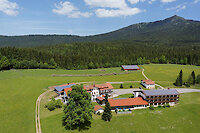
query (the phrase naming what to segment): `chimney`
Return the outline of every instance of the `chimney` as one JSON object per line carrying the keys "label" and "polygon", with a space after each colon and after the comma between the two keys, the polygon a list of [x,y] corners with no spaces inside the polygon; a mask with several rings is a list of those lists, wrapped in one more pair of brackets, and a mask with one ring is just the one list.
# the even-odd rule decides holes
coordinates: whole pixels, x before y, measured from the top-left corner
{"label": "chimney", "polygon": [[95,87],[95,82],[93,82],[93,87]]}

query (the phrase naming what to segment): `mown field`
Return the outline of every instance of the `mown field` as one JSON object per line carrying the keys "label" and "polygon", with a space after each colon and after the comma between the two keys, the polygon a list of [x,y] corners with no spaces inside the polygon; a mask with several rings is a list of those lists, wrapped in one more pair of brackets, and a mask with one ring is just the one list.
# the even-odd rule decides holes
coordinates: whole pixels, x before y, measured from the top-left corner
{"label": "mown field", "polygon": [[[85,82],[96,83],[130,81],[139,81],[142,79],[144,79],[140,71],[132,72],[130,74],[114,75],[108,76],[86,77],[81,76],[79,77],[52,77],[51,74],[89,74],[116,73],[121,73],[120,68],[111,68],[103,70],[101,69],[91,70],[42,70],[13,70],[0,72],[0,117],[1,115],[0,124],[0,133],[31,133],[35,132],[35,103],[38,96],[43,92],[50,86],[71,82]],[[194,66],[170,65],[144,65],[146,75],[160,84],[163,82],[167,85],[170,85],[177,76],[180,69],[183,69],[184,76],[188,77],[192,70],[195,70],[195,74],[200,73],[200,67]],[[42,128],[43,132],[64,132],[60,124],[61,122],[60,120],[61,116],[61,110],[54,114],[49,117],[47,113],[46,116],[42,116]],[[108,127],[115,129],[117,128],[115,124],[111,124],[102,123],[100,119],[94,119],[93,126],[90,130],[96,129],[103,126]],[[116,124],[123,125],[123,120],[130,121],[130,118],[127,116],[120,116],[120,119],[114,117],[112,122],[116,121]],[[196,109],[196,104],[194,107],[187,104],[185,104],[191,108],[190,112],[194,114],[195,116],[198,115],[199,109]],[[191,115],[191,119],[196,119],[198,118]],[[146,119],[141,116],[140,120]],[[188,95],[192,95],[190,94],[186,94],[186,99]],[[189,116],[188,112],[184,112]],[[138,128],[139,129],[135,131],[143,130]],[[188,98],[195,99],[191,97]],[[97,124],[100,122],[102,124]],[[121,130],[119,128],[119,133]],[[194,94],[199,95],[200,94]]]}
{"label": "mown field", "polygon": [[[145,65],[141,66],[145,69],[145,75],[149,78],[155,81],[159,84],[163,86],[172,87],[174,87],[173,84],[175,81],[181,69],[183,72],[183,81],[186,82],[188,78],[192,71],[195,71],[195,75],[200,74],[200,66],[192,66],[192,67],[189,65],[176,65],[170,64],[172,65],[164,64],[154,64],[150,65]],[[191,88],[196,88],[200,89],[200,86],[194,86]]]}

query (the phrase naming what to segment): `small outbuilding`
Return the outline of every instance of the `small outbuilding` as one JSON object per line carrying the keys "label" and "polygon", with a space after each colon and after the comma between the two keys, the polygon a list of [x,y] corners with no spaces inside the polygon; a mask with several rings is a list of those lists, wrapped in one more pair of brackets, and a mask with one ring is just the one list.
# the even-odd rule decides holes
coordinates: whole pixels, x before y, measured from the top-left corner
{"label": "small outbuilding", "polygon": [[140,70],[139,66],[135,65],[122,65],[121,68],[122,66],[122,70],[127,71]]}
{"label": "small outbuilding", "polygon": [[99,111],[99,113],[103,113],[104,111],[103,107],[99,106],[100,105],[95,105],[94,109],[94,113],[97,114]]}
{"label": "small outbuilding", "polygon": [[142,85],[146,88],[150,89],[154,89],[155,87],[155,82],[151,80],[142,80],[141,82],[141,86]]}

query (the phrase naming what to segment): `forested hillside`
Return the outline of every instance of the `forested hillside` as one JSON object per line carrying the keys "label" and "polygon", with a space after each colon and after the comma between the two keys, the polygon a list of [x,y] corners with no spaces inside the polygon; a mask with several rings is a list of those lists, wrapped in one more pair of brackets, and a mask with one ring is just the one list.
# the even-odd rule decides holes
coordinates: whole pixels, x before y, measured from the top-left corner
{"label": "forested hillside", "polygon": [[0,69],[10,69],[14,68],[16,69],[39,68],[48,68],[52,69],[56,68],[71,69],[88,69],[104,67],[114,67],[119,66],[125,64],[140,64],[159,63],[163,64],[167,63],[176,64],[183,64],[200,65],[200,46],[169,46],[165,45],[143,44],[138,42],[133,45],[129,44],[125,42],[109,42],[104,43],[81,43],[67,44],[51,46],[45,46],[33,48],[24,48],[6,47],[0,48]]}
{"label": "forested hillside", "polygon": [[200,21],[187,20],[178,16],[172,16],[172,17],[162,20],[153,22],[145,23],[134,24],[124,28],[111,32],[103,34],[91,36],[82,36],[84,37],[79,36],[69,35],[38,35],[16,36],[0,36],[0,47],[4,46],[27,47],[32,47],[44,45],[48,45],[63,44],[77,42],[104,42],[117,41],[122,40],[132,44],[135,42],[140,42],[143,44],[147,44],[145,43],[150,42],[155,43],[161,45],[165,44],[170,45],[200,45]]}

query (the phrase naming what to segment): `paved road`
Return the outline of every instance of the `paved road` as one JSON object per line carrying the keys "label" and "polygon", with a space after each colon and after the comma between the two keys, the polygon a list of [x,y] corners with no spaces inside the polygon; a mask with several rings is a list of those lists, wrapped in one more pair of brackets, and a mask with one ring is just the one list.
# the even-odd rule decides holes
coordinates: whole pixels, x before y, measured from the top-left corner
{"label": "paved road", "polygon": [[184,88],[172,88],[170,89],[175,89],[180,93],[185,93],[196,92],[200,92],[200,89],[196,89]]}
{"label": "paved road", "polygon": [[[115,97],[119,95],[128,94],[133,93],[134,90],[139,90],[135,88],[136,89],[115,89],[114,88],[113,93]],[[200,92],[200,89],[196,89],[184,88],[172,88],[170,89],[175,89],[180,93],[185,93],[196,92]]]}

